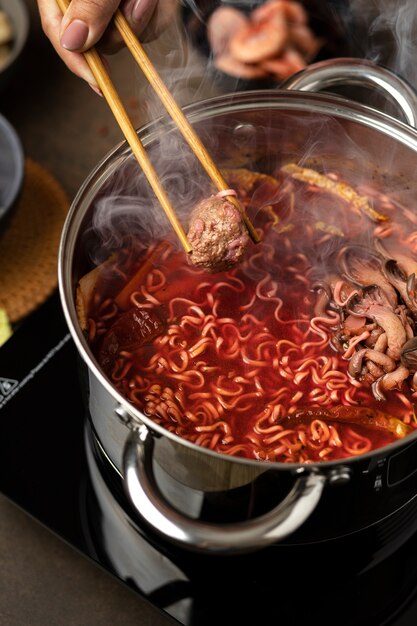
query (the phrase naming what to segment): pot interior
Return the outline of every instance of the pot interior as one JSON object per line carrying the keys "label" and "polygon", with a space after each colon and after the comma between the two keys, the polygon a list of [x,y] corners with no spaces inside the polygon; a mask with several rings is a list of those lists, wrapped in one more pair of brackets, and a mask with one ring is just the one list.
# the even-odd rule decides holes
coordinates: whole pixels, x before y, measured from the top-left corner
{"label": "pot interior", "polygon": [[[242,93],[236,96],[224,96],[190,106],[186,110],[190,120],[219,167],[225,171],[240,168],[273,176],[289,163],[322,174],[330,181],[340,180],[361,196],[369,199],[369,206],[378,213],[368,216],[373,225],[369,230],[369,241],[360,240],[361,245],[371,244],[371,236],[390,239],[389,223],[395,233],[398,212],[405,210],[409,224],[409,253],[415,252],[412,225],[417,223],[415,178],[417,141],[413,130],[387,116],[342,99],[321,94],[306,94],[266,91]],[[143,241],[143,248],[151,247],[157,239],[167,239],[180,255],[181,248],[166,217],[149,190],[148,184],[126,144],[121,144],[94,170],[83,186],[73,204],[64,229],[60,252],[60,287],[66,316],[79,349],[90,368],[116,398],[126,401],[120,389],[110,383],[89,346],[77,318],[75,295],[79,279],[97,265],[101,264],[132,234]],[[140,130],[139,134],[166,190],[179,219],[186,231],[191,210],[198,200],[213,193],[213,187],[207,175],[170,121],[162,119]],[[350,246],[356,243],[349,232],[353,219],[349,211],[342,212],[337,226],[333,223],[331,203],[327,203],[324,213],[319,211],[316,221],[307,212],[304,219],[323,231],[315,249],[315,266],[325,265],[327,274],[330,270],[329,258],[348,241]],[[247,211],[256,228],[270,202],[266,200]],[[406,405],[411,437],[413,430],[413,388],[405,400],[397,401]],[[302,238],[302,230],[282,229],[282,244]],[[133,407],[131,411],[162,434],[168,432]],[[177,283],[179,297],[185,297],[179,275]],[[401,438],[389,444],[394,447],[401,445]],[[308,406],[316,404],[307,393]],[[411,331],[414,335],[414,322],[410,317]],[[169,431],[169,436],[176,439],[177,435]]]}

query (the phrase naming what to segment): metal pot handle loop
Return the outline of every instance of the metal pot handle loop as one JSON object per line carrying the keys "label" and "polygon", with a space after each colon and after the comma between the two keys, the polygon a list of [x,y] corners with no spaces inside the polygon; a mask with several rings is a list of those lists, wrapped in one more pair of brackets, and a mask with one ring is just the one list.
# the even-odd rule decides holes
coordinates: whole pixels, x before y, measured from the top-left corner
{"label": "metal pot handle loop", "polygon": [[302,471],[290,492],[280,504],[266,514],[253,519],[237,523],[223,524],[208,523],[188,517],[171,506],[160,492],[153,473],[152,464],[154,441],[151,433],[144,424],[134,428],[127,439],[123,457],[124,484],[129,498],[139,514],[152,528],[165,538],[183,547],[202,552],[219,553],[245,552],[262,548],[283,539],[299,528],[315,509],[322,494],[326,479],[324,474]]}
{"label": "metal pot handle loop", "polygon": [[417,97],[415,91],[401,78],[391,71],[368,60],[351,58],[337,58],[312,64],[291,77],[279,86],[283,89],[315,92],[342,85],[343,86],[352,85],[376,89],[385,95],[388,100],[396,104],[408,124],[413,127],[417,127]]}

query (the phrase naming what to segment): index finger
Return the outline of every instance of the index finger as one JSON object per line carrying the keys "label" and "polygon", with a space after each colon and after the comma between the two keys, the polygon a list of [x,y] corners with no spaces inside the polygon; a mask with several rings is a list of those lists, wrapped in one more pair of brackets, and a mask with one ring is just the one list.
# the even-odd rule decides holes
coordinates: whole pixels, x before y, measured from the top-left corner
{"label": "index finger", "polygon": [[57,53],[70,70],[75,74],[89,83],[95,90],[99,89],[96,81],[89,67],[82,54],[66,50],[61,44],[60,37],[61,26],[63,19],[63,15],[55,0],[38,0],[39,11],[43,30]]}

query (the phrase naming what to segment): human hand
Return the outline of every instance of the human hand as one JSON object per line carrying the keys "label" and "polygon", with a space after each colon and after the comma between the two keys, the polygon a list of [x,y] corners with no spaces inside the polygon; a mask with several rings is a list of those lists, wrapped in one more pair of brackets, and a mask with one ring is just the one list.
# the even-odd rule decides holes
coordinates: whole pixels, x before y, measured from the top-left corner
{"label": "human hand", "polygon": [[172,19],[177,6],[178,0],[73,0],[63,16],[55,0],[37,0],[43,30],[58,54],[67,66],[73,73],[87,81],[94,90],[100,93],[97,83],[82,53],[97,44],[98,51],[107,54],[111,54],[119,50],[123,45],[120,35],[110,22],[115,12],[119,9],[123,12],[137,36],[144,42],[154,40]]}

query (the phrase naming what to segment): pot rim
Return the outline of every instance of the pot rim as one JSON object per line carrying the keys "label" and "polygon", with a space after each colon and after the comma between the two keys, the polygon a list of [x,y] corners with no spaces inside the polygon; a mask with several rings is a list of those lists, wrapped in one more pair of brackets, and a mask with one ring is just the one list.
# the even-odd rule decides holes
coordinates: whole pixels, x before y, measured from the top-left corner
{"label": "pot rim", "polygon": [[[71,262],[80,225],[94,198],[104,182],[132,153],[125,139],[112,148],[93,169],[84,181],[73,200],[63,227],[58,252],[58,284],[62,308],[73,340],[85,364],[108,392],[136,423],[143,423],[154,434],[166,436],[179,444],[216,458],[259,468],[261,462],[265,464],[265,470],[287,469],[298,473],[306,471],[331,472],[334,468],[392,454],[409,445],[417,438],[417,431],[385,446],[360,455],[336,460],[306,464],[263,461],[228,455],[201,447],[167,430],[154,422],[125,399],[101,371],[85,339],[78,322],[72,285]],[[407,124],[369,106],[333,94],[290,91],[283,89],[241,91],[237,94],[225,94],[197,101],[182,108],[191,124],[222,114],[262,108],[281,108],[288,111],[306,111],[353,121],[384,134],[417,152],[417,131]],[[145,148],[162,134],[177,130],[173,121],[164,114],[141,126],[137,132]]]}

